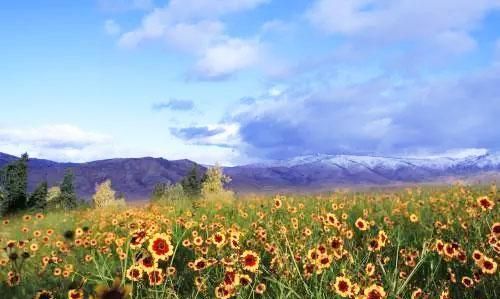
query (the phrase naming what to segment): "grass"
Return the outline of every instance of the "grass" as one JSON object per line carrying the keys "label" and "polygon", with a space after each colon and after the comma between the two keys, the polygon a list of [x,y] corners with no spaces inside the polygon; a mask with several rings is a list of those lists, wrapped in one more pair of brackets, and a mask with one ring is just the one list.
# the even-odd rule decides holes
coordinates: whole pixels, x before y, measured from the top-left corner
{"label": "grass", "polygon": [[192,202],[187,200],[118,209],[82,209],[70,212],[54,211],[30,215],[19,215],[4,219],[0,227],[0,242],[5,249],[0,254],[0,292],[3,298],[42,298],[42,289],[55,298],[126,298],[215,298],[500,298],[500,278],[497,268],[500,250],[499,198],[495,187],[456,186],[446,188],[427,187],[376,192],[339,192],[313,196],[295,195],[219,201],[215,200]]}

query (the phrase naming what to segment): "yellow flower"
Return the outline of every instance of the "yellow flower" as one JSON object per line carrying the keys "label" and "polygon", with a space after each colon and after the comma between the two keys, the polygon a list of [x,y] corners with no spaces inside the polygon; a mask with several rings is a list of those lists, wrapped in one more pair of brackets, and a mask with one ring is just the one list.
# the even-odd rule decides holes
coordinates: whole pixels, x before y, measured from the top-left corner
{"label": "yellow flower", "polygon": [[381,299],[386,297],[386,293],[383,288],[383,287],[373,284],[364,290],[364,294],[367,299]]}
{"label": "yellow flower", "polygon": [[352,295],[351,288],[352,288],[352,284],[349,278],[343,277],[336,277],[334,285],[334,289],[336,293],[342,297],[348,297]]}
{"label": "yellow flower", "polygon": [[171,243],[171,237],[163,233],[157,233],[149,240],[149,244],[148,249],[154,258],[158,260],[166,260],[173,255],[173,247]]}
{"label": "yellow flower", "polygon": [[106,285],[98,285],[95,289],[95,295],[96,299],[106,299],[110,298],[117,299],[131,298],[132,287],[131,285],[127,285],[121,286],[121,280],[118,278],[116,278],[113,283],[111,287],[110,287]]}
{"label": "yellow flower", "polygon": [[248,250],[247,250],[243,252],[240,257],[240,261],[244,269],[251,272],[257,272],[259,266],[260,258],[255,252]]}

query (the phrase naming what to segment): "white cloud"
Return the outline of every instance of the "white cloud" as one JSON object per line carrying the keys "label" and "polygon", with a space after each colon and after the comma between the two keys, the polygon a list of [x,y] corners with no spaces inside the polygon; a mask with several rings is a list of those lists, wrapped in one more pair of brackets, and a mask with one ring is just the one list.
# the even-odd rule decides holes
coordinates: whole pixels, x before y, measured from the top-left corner
{"label": "white cloud", "polygon": [[135,47],[148,40],[159,40],[178,50],[194,55],[197,59],[194,68],[196,78],[211,79],[224,77],[258,63],[261,50],[261,43],[253,39],[234,38],[226,34],[224,23],[217,19],[223,16],[254,8],[269,1],[266,0],[247,0],[227,1],[205,0],[172,0],[164,7],[155,9],[144,17],[140,26],[133,30],[125,33],[120,37],[119,44],[124,47]]}
{"label": "white cloud", "polygon": [[66,124],[57,124],[55,125],[47,125],[39,127],[23,128],[0,128],[0,142],[15,144],[28,143],[38,145],[44,147],[57,147],[78,148],[97,143],[102,143],[108,141],[110,137],[103,134],[91,132],[87,132],[75,126]]}
{"label": "white cloud", "polygon": [[261,46],[258,41],[235,39],[233,38],[209,47],[198,61],[195,68],[197,74],[203,78],[208,79],[215,79],[224,77],[232,74],[236,72],[254,65],[258,62],[261,55]]}
{"label": "white cloud", "polygon": [[500,7],[500,0],[481,0],[477,1],[461,0],[443,0],[439,1],[423,0],[417,2],[410,0],[390,0],[386,1],[370,0],[317,0],[306,15],[311,22],[326,32],[339,33],[349,35],[364,34],[381,36],[387,34],[386,38],[410,38],[419,37],[424,38],[450,30],[469,30],[474,29],[489,10]]}
{"label": "white cloud", "polygon": [[475,48],[475,42],[469,33],[480,25],[481,21],[490,10],[500,8],[500,0],[481,0],[477,1],[463,0],[443,0],[439,1],[429,0],[414,1],[410,0],[389,0],[385,1],[371,0],[316,0],[306,14],[307,19],[315,26],[325,32],[332,34],[338,34],[346,36],[367,39],[377,43],[399,41],[403,40],[434,41],[435,45],[454,52],[464,52]]}
{"label": "white cloud", "polygon": [[0,127],[0,151],[12,154],[19,154],[27,151],[31,156],[62,161],[86,161],[106,156],[111,153],[116,152],[113,145],[111,136],[100,133],[86,131],[78,127],[67,124],[55,124],[36,127]]}
{"label": "white cloud", "polygon": [[118,35],[121,31],[121,26],[115,21],[111,19],[109,19],[105,21],[104,28],[105,32],[109,35]]}

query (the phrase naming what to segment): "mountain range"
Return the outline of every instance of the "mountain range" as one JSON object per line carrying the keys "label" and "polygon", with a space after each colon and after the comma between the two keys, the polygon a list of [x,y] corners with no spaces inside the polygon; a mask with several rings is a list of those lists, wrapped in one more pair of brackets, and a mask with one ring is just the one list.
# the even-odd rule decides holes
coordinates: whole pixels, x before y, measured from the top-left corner
{"label": "mountain range", "polygon": [[[298,157],[288,160],[229,167],[224,167],[224,172],[232,178],[228,188],[240,193],[319,191],[331,190],[337,187],[393,186],[420,183],[449,183],[457,180],[480,181],[484,182],[500,180],[500,153],[484,153],[462,157],[428,157],[424,158],[406,157],[388,157],[361,155],[329,155],[321,154]],[[75,185],[79,196],[89,199],[94,192],[96,184],[108,179],[112,181],[113,188],[130,200],[148,198],[155,184],[162,182],[179,182],[195,165],[203,172],[207,167],[188,160],[168,160],[161,158],[143,157],[145,158],[123,158],[103,160],[84,163],[62,163],[30,157],[28,186],[31,191],[37,183],[47,179],[50,187],[59,184],[67,168],[71,169],[75,176]],[[0,153],[0,168],[16,159],[16,156]]]}

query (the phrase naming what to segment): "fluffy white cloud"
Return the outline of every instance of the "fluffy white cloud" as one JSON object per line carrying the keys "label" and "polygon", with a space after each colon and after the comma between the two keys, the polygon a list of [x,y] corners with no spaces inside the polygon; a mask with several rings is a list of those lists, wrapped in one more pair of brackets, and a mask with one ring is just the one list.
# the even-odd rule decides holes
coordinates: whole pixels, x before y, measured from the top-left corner
{"label": "fluffy white cloud", "polygon": [[306,15],[310,22],[323,31],[332,34],[339,34],[350,38],[363,39],[364,42],[369,41],[376,43],[416,40],[422,43],[430,42],[434,46],[438,47],[442,50],[448,50],[452,53],[461,53],[475,49],[475,42],[469,33],[480,25],[481,21],[490,10],[500,8],[500,0],[480,0],[476,1],[462,0],[424,0],[418,1],[406,0],[317,0],[307,12]]}
{"label": "fluffy white cloud", "polygon": [[480,0],[476,1],[462,0],[443,0],[439,1],[423,0],[417,2],[410,0],[317,0],[308,12],[307,16],[311,22],[326,32],[339,33],[349,35],[370,35],[385,39],[427,38],[439,33],[455,30],[459,31],[463,30],[467,31],[475,28],[487,12],[500,7],[500,0]]}
{"label": "fluffy white cloud", "polygon": [[37,127],[0,127],[0,151],[12,154],[18,154],[26,152],[36,157],[51,159],[59,161],[87,161],[101,157],[105,157],[109,154],[116,153],[116,149],[112,146],[112,138],[108,135],[100,133],[86,131],[78,127],[67,124],[56,124]]}
{"label": "fluffy white cloud", "polygon": [[23,128],[0,128],[0,142],[13,144],[28,143],[44,147],[54,147],[81,148],[92,144],[105,142],[109,140],[109,136],[99,133],[87,132],[75,126],[66,124],[59,124],[55,125],[47,125],[39,127]]}
{"label": "fluffy white cloud", "polygon": [[237,39],[232,38],[220,43],[214,45],[207,48],[197,63],[195,67],[196,74],[206,79],[215,79],[227,76],[256,64],[259,60],[261,55],[261,46],[258,41]]}
{"label": "fluffy white cloud", "polygon": [[119,44],[125,47],[135,47],[144,41],[153,40],[160,40],[177,49],[195,56],[197,60],[194,67],[194,77],[205,79],[216,79],[230,75],[238,71],[253,66],[258,62],[262,44],[254,39],[234,38],[226,34],[224,23],[217,19],[225,15],[251,9],[268,1],[266,0],[247,0],[227,1],[205,0],[172,0],[164,7],[155,9],[144,17],[140,26],[133,30],[125,33],[120,37]]}

